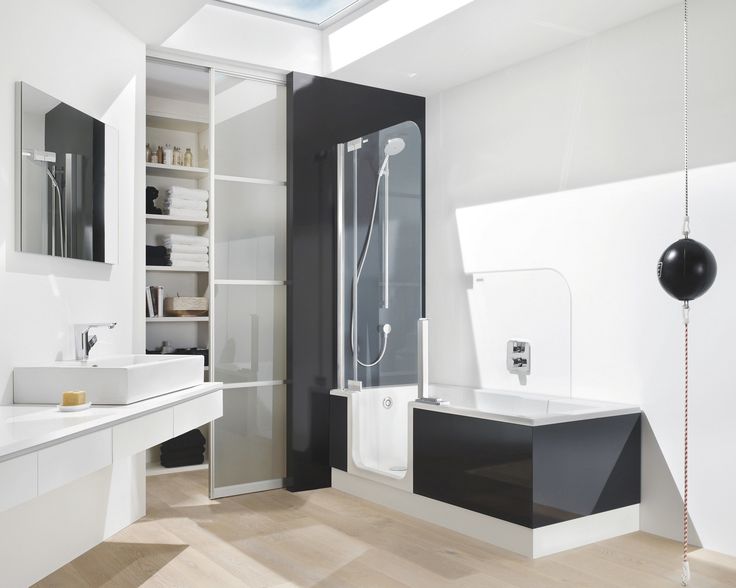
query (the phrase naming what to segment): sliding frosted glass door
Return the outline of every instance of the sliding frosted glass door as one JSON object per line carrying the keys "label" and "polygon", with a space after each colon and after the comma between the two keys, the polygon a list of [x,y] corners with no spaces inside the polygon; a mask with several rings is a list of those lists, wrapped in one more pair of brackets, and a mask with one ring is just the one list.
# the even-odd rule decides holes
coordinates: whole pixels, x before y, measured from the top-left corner
{"label": "sliding frosted glass door", "polygon": [[224,382],[224,416],[213,423],[211,493],[213,498],[280,487],[285,476],[286,412],[286,119],[285,88],[282,84],[214,72],[212,82],[214,169],[213,187],[214,243],[211,262],[214,267],[211,352],[212,380]]}

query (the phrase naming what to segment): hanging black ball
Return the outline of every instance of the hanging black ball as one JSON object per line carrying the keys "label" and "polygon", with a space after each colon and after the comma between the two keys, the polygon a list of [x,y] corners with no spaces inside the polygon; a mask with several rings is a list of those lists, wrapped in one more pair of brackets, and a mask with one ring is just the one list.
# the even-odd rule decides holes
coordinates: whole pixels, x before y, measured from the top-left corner
{"label": "hanging black ball", "polygon": [[683,238],[669,245],[660,258],[657,270],[658,278],[661,285],[666,292],[675,298],[682,301],[688,301],[696,299],[706,292],[715,281],[717,270],[717,264],[714,256],[708,247],[690,238]]}

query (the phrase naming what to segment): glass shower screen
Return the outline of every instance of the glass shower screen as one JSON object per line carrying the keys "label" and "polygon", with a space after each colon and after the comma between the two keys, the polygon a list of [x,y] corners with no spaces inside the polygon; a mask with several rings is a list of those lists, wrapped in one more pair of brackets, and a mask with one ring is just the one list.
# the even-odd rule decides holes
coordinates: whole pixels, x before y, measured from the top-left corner
{"label": "glass shower screen", "polygon": [[364,387],[417,383],[417,321],[422,315],[422,139],[418,126],[412,122],[404,122],[338,146],[338,385],[344,388],[348,380],[360,380]]}

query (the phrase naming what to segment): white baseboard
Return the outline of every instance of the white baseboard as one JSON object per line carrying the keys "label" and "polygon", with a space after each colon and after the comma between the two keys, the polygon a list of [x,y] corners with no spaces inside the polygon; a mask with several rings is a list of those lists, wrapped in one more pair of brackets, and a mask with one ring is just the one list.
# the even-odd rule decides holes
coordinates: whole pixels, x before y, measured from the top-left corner
{"label": "white baseboard", "polygon": [[639,505],[635,505],[534,529],[529,528],[401,490],[332,468],[332,486],[339,490],[417,518],[446,528],[530,558],[538,558],[639,530]]}
{"label": "white baseboard", "polygon": [[401,490],[349,474],[338,469],[332,468],[332,486],[339,490],[426,521],[528,557],[533,557],[533,533],[531,529]]}

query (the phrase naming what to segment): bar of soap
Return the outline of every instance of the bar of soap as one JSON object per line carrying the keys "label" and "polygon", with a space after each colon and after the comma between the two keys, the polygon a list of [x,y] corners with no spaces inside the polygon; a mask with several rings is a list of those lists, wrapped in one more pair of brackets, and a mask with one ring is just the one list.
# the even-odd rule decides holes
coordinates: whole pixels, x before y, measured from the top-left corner
{"label": "bar of soap", "polygon": [[86,397],[86,391],[64,391],[62,398],[62,406],[76,406],[84,404],[87,402]]}

